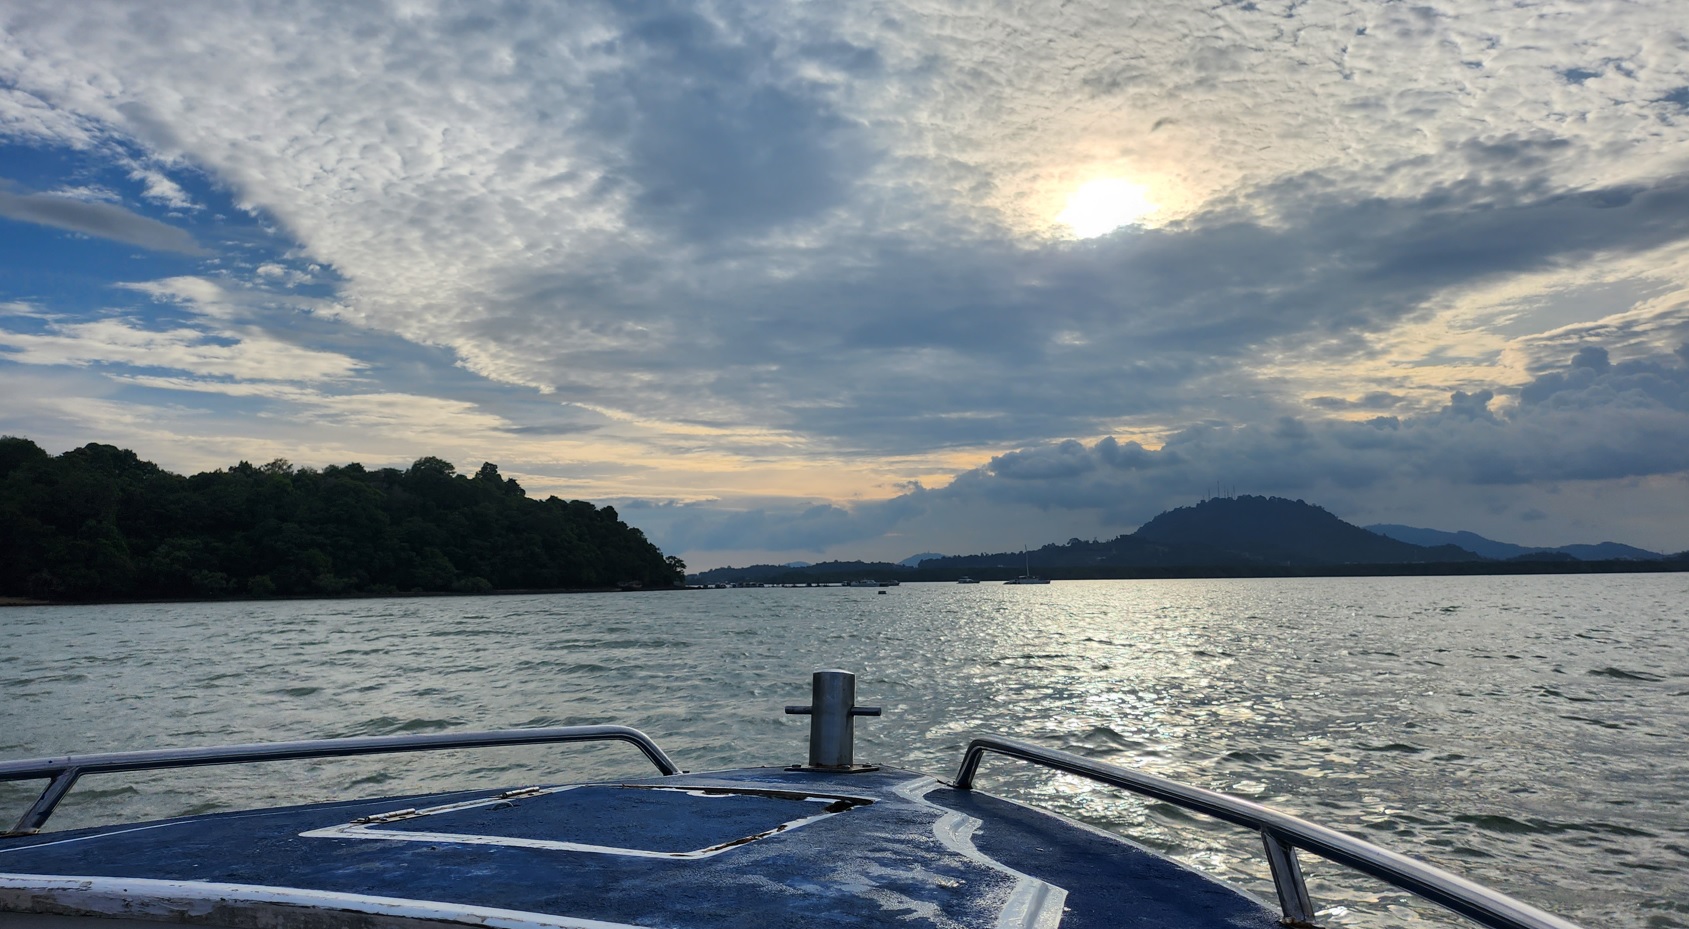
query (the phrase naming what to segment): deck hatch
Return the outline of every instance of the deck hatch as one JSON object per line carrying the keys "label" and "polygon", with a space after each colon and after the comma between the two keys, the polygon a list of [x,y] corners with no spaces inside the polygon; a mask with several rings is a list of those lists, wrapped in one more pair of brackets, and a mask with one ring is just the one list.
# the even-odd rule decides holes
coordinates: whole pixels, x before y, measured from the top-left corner
{"label": "deck hatch", "polygon": [[583,785],[523,790],[469,802],[369,816],[345,824],[301,833],[306,837],[443,842],[551,849],[602,854],[689,859],[707,857],[874,802],[870,798],[776,790],[689,786]]}

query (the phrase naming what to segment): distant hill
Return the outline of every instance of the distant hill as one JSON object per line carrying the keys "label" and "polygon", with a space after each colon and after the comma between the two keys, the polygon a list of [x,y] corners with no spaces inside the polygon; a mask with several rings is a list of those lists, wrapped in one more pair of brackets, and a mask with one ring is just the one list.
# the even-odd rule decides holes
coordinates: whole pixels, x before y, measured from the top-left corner
{"label": "distant hill", "polygon": [[1433,545],[1452,544],[1488,558],[1499,559],[1515,559],[1525,555],[1560,554],[1584,561],[1629,560],[1657,560],[1663,558],[1662,554],[1619,543],[1574,544],[1555,547],[1530,547],[1492,540],[1468,531],[1451,532],[1393,524],[1375,524],[1364,527],[1368,531],[1393,539],[1418,545]]}
{"label": "distant hill", "polygon": [[1071,576],[1111,569],[1136,569],[1224,567],[1254,568],[1474,562],[1484,559],[1452,546],[1424,547],[1384,538],[1343,521],[1319,507],[1300,501],[1273,497],[1243,496],[1214,499],[1164,512],[1132,533],[1101,542],[1073,539],[1064,545],[1048,545],[1024,555],[1018,552],[950,557],[923,562],[921,570],[979,574],[990,578],[1021,573],[1028,562],[1033,572]]}
{"label": "distant hill", "polygon": [[1175,546],[1197,546],[1234,558],[1288,565],[1391,564],[1474,561],[1474,553],[1452,545],[1423,546],[1388,538],[1342,521],[1324,509],[1299,500],[1244,495],[1236,497],[1210,499],[1199,504],[1167,511],[1140,527],[1134,535],[1140,539]]}
{"label": "distant hill", "polygon": [[1030,551],[951,556],[918,555],[899,563],[824,562],[798,570],[772,565],[717,569],[687,576],[690,583],[833,583],[851,580],[952,580],[964,574],[989,581],[1010,578],[1027,571],[1052,577],[1171,576],[1210,576],[1214,574],[1316,573],[1321,567],[1353,572],[1358,566],[1381,565],[1407,566],[1494,563],[1476,553],[1448,544],[1424,546],[1389,538],[1342,521],[1324,509],[1302,501],[1274,497],[1242,496],[1215,499],[1165,512],[1133,532],[1105,541],[1071,540]]}
{"label": "distant hill", "polygon": [[717,569],[688,576],[689,583],[755,582],[781,584],[836,583],[853,580],[953,580],[964,575],[987,581],[1009,579],[1026,571],[1052,578],[1265,576],[1298,575],[1540,573],[1682,570],[1689,568],[1689,551],[1669,558],[1616,542],[1535,550],[1496,542],[1469,532],[1451,533],[1400,526],[1357,527],[1305,501],[1247,495],[1214,499],[1164,512],[1131,533],[1105,541],[1073,539],[1033,550],[952,556],[916,555],[900,563],[824,562],[799,569],[775,565]]}
{"label": "distant hill", "polygon": [[1653,552],[1624,544],[1607,541],[1593,544],[1573,544],[1556,547],[1553,551],[1568,554],[1580,560],[1655,560],[1667,557],[1662,553]]}

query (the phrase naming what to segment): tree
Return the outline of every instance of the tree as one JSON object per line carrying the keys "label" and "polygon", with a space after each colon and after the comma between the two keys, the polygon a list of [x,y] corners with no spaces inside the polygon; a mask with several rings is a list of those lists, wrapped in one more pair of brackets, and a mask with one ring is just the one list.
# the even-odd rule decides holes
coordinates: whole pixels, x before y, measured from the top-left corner
{"label": "tree", "polygon": [[533,500],[488,461],[470,478],[436,456],[419,458],[407,469],[367,469],[356,463],[314,470],[280,459],[256,467],[245,460],[229,468],[180,478],[113,446],[91,444],[54,458],[26,439],[0,439],[0,594],[56,599],[166,598],[377,593],[400,590],[459,591],[600,587],[631,580],[646,586],[670,586],[683,576],[684,564],[663,554],[610,508],[581,501]]}

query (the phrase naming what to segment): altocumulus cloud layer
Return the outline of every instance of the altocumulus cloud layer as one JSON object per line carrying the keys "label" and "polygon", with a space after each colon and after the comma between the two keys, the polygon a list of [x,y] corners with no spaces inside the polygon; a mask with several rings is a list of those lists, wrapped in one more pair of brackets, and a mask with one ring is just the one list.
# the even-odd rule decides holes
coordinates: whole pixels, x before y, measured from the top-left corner
{"label": "altocumulus cloud layer", "polygon": [[[1162,509],[1218,490],[1303,496],[1358,521],[1410,522],[1552,544],[1603,536],[1676,551],[1689,515],[1689,358],[1689,42],[1672,3],[1117,5],[791,5],[182,4],[144,7],[9,3],[0,19],[0,223],[19,251],[0,297],[0,370],[10,397],[0,427],[62,445],[114,440],[179,469],[281,455],[302,463],[495,460],[534,490],[615,501],[666,548],[700,565],[753,557],[902,556],[918,550],[973,551],[1125,531]],[[1158,211],[1110,234],[1081,241],[1055,221],[1075,189],[1101,177],[1141,184]]]}

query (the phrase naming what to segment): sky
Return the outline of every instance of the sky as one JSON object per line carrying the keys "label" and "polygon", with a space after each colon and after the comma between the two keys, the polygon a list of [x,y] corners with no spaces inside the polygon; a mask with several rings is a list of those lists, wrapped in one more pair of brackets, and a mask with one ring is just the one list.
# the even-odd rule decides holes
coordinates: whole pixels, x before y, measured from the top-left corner
{"label": "sky", "polygon": [[990,552],[1126,533],[1163,510],[1234,492],[1307,499],[1354,523],[1407,523],[1540,546],[1614,540],[1670,553],[1689,548],[1689,20],[1674,0],[951,3],[191,2],[156,4],[7,0],[0,16],[0,428],[56,453],[94,441],[122,446],[179,474],[265,461],[400,467],[431,454],[470,472],[489,460],[530,492],[603,503],[693,567]]}

